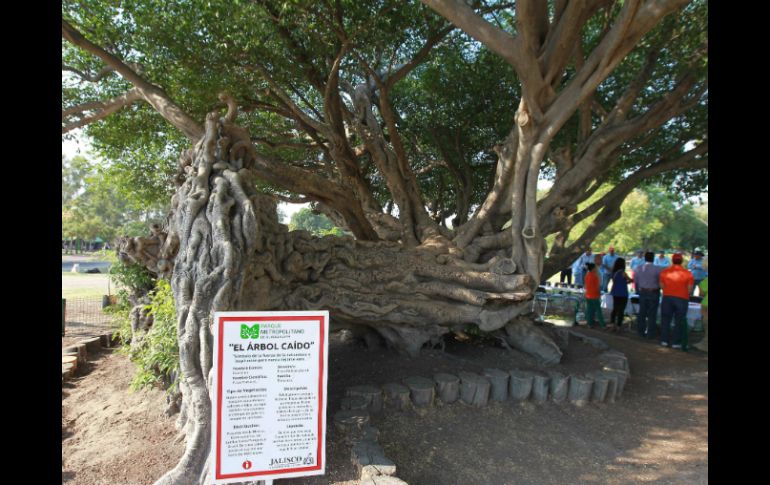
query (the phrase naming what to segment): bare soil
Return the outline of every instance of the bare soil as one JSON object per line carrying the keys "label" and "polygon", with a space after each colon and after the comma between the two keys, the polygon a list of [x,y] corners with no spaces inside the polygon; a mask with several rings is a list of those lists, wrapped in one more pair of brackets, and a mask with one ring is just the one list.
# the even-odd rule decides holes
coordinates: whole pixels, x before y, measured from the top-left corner
{"label": "bare soil", "polygon": [[[371,423],[380,430],[380,443],[386,454],[398,467],[397,476],[413,485],[455,484],[646,483],[708,483],[708,362],[706,353],[671,350],[628,334],[612,334],[580,327],[581,332],[604,339],[610,346],[627,354],[632,372],[622,397],[614,403],[592,403],[580,409],[568,403],[492,402],[485,408],[472,408],[460,403],[373,417]],[[126,357],[108,350],[93,362],[87,373],[62,387],[62,439],[63,483],[83,485],[118,483],[129,485],[151,484],[176,463],[184,449],[174,426],[175,417],[164,416],[165,400],[163,391],[128,392],[133,367]],[[444,351],[428,350],[413,360],[384,349],[367,350],[358,342],[346,340],[336,333],[330,345],[327,450],[328,463],[326,476],[275,481],[282,484],[353,485],[358,477],[350,461],[350,448],[335,431],[331,420],[347,387],[362,384],[383,384],[414,375],[429,377],[437,372],[480,371],[484,368],[536,368],[535,363],[524,354],[499,348],[491,342],[461,345],[450,341]],[[583,372],[594,367],[596,350],[572,340],[558,369],[567,372]]]}

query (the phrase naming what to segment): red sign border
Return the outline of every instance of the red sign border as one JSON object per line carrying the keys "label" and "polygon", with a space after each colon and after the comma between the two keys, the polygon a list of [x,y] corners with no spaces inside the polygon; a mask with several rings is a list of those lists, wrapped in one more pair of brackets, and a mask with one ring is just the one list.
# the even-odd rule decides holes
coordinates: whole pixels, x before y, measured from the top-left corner
{"label": "red sign border", "polygon": [[[235,316],[231,317],[219,316],[217,391],[217,429],[216,452],[215,480],[235,478],[243,478],[284,473],[290,473],[321,470],[323,457],[321,448],[323,439],[323,410],[324,388],[323,383],[324,379],[325,331],[325,315],[283,315],[279,316]],[[221,438],[222,373],[223,369],[222,362],[223,358],[224,324],[228,321],[318,321],[320,334],[318,400],[318,433],[317,448],[318,464],[310,467],[257,471],[248,473],[232,474],[221,474]]]}

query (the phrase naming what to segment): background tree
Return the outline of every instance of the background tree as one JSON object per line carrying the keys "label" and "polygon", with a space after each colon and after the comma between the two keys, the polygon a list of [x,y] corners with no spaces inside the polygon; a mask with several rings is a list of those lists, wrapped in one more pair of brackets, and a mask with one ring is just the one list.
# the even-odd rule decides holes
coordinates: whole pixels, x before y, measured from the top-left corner
{"label": "background tree", "polygon": [[332,221],[322,214],[315,213],[311,208],[303,208],[293,214],[288,225],[290,230],[304,230],[318,236],[329,235],[343,235],[342,231],[337,228],[333,225]]}
{"label": "background tree", "polygon": [[[465,2],[456,0],[414,2],[214,1],[64,2],[62,23],[64,80],[62,131],[85,126],[96,147],[127,166],[135,161],[158,160],[160,168],[140,167],[141,176],[162,180],[174,153],[182,152],[173,181],[172,215],[163,231],[124,246],[123,252],[170,279],[177,310],[182,394],[181,424],[188,434],[184,458],[158,483],[207,483],[210,425],[211,319],[214,311],[249,309],[330,309],[335,324],[368,325],[395,347],[415,354],[424,343],[473,322],[484,332],[505,328],[510,342],[520,347],[524,333],[538,344],[522,347],[547,363],[557,362],[562,354],[548,336],[519,321],[542,274],[563,267],[620,215],[621,203],[637,184],[652,179],[687,193],[705,185],[707,160],[706,3],[682,0],[570,1]],[[355,238],[310,238],[303,232],[288,232],[276,219],[275,201],[310,202]],[[615,187],[582,211],[576,209],[607,181]],[[541,171],[554,181],[547,195],[538,201],[536,191]],[[566,244],[576,223],[595,215],[583,235]],[[546,235],[557,234],[544,269]],[[439,51],[447,66],[431,64]]]}
{"label": "background tree", "polygon": [[[592,245],[595,252],[605,251],[612,244],[619,254],[628,254],[644,248],[653,251],[675,249],[692,251],[697,247],[704,249],[708,246],[708,227],[696,214],[696,207],[689,201],[682,202],[680,198],[669,193],[656,186],[641,189],[634,189],[621,206],[621,216],[617,221],[610,225],[593,240]],[[596,191],[594,195],[581,205],[580,209],[586,208],[614,188],[609,183]],[[579,235],[583,233],[593,221],[591,217],[577,224],[574,232]],[[554,236],[549,236],[548,243],[552,242]],[[703,214],[705,209],[699,209]],[[705,212],[707,218],[707,206]]]}
{"label": "background tree", "polygon": [[133,188],[120,180],[120,171],[117,178],[111,167],[107,167],[91,162],[85,156],[76,156],[70,160],[62,158],[62,239],[81,238],[89,241],[99,237],[108,242],[112,242],[120,235],[134,236],[145,235],[150,224],[163,221],[168,204],[166,200],[160,202],[156,196],[148,206],[148,199],[142,199]]}

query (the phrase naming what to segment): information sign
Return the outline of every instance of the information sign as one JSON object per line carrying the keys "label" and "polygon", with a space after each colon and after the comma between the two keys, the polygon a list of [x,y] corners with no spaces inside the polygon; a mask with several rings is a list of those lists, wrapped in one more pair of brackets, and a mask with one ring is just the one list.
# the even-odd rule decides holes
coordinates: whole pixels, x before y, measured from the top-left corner
{"label": "information sign", "polygon": [[213,364],[214,372],[212,395],[212,475],[216,484],[255,480],[263,480],[325,474],[326,397],[328,352],[328,311],[309,312],[215,312]]}

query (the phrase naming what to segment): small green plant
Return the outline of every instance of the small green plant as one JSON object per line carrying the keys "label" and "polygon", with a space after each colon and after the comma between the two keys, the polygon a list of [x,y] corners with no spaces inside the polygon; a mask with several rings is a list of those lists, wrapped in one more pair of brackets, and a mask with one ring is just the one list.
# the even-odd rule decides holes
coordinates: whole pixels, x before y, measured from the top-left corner
{"label": "small green plant", "polygon": [[113,282],[119,289],[117,292],[121,299],[127,298],[128,294],[145,294],[154,288],[155,279],[151,273],[142,265],[134,263],[123,263],[113,254],[109,259],[112,263],[109,272],[110,277]]}
{"label": "small green plant", "polygon": [[174,392],[177,384],[172,374],[178,374],[179,364],[179,354],[176,327],[176,312],[170,284],[164,280],[158,280],[149,305],[145,306],[153,317],[153,323],[149,330],[136,342],[130,347],[129,353],[131,360],[137,365],[137,372],[131,384],[131,388],[136,390],[157,385],[168,386],[169,392]]}

